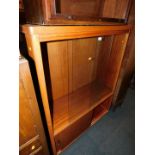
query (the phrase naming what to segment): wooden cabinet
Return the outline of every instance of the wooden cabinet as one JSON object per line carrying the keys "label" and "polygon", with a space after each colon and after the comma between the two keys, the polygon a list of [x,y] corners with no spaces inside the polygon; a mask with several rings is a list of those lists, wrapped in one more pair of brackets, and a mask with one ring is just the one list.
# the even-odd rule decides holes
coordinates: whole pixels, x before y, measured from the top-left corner
{"label": "wooden cabinet", "polygon": [[25,59],[21,58],[19,64],[19,111],[19,154],[22,155],[36,154],[37,155],[41,154],[43,155],[47,155],[49,154],[45,136],[43,127],[37,102],[34,90],[30,72],[28,63]]}
{"label": "wooden cabinet", "polygon": [[[45,25],[64,25],[62,24],[71,25],[81,25],[85,24],[94,25],[96,24],[101,25],[111,25],[110,21],[116,21],[120,22],[124,21],[125,22],[128,16],[130,6],[130,2],[131,0],[82,0],[75,1],[77,0],[23,0],[24,4],[25,13],[27,21],[27,23]],[[106,18],[112,13],[111,19]],[[123,11],[123,16],[122,14]]]}
{"label": "wooden cabinet", "polygon": [[62,151],[87,128],[92,125],[109,111],[111,103],[116,87],[116,85],[120,71],[131,26],[132,25],[120,25],[113,23],[113,26],[46,26],[27,25],[23,26],[22,30],[25,34],[27,43],[29,56],[34,60],[35,65],[45,113],[48,130],[50,137],[53,153],[56,154]]}

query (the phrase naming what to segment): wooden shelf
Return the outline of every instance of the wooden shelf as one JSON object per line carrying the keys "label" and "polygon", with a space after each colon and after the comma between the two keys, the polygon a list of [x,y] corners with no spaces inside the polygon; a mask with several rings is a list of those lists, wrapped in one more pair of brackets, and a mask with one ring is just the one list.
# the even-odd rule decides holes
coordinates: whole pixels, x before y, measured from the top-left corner
{"label": "wooden shelf", "polygon": [[59,99],[54,101],[53,121],[54,125],[54,135],[56,135],[66,128],[67,127],[83,116],[93,109],[112,95],[112,91],[108,88],[96,82],[94,82],[82,87],[68,95],[63,97]]}

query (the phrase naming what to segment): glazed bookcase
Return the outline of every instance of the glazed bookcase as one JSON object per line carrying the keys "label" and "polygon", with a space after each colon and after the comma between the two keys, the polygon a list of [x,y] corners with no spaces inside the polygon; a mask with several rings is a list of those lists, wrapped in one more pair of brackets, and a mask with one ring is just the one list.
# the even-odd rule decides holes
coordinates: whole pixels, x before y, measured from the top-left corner
{"label": "glazed bookcase", "polygon": [[109,110],[117,82],[121,67],[126,45],[131,27],[131,25],[121,25],[113,23],[113,25],[97,26],[51,26],[23,25],[22,30],[25,34],[27,43],[29,56],[33,59],[35,64],[44,110],[52,147],[54,154],[58,154],[66,148],[70,144],[84,131],[106,114]]}

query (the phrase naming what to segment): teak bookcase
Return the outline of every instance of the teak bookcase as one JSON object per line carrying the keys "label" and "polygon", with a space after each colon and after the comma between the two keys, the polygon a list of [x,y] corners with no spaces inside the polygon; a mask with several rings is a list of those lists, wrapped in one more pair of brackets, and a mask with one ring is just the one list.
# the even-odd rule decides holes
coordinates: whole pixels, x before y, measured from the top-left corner
{"label": "teak bookcase", "polygon": [[92,125],[104,115],[107,113],[111,105],[112,98],[114,93],[120,70],[131,26],[132,25],[116,25],[115,24],[108,26],[51,26],[23,25],[22,30],[25,34],[27,43],[29,56],[34,60],[36,68],[41,94],[46,120],[51,141],[51,144],[54,154],[58,154],[85,130]]}

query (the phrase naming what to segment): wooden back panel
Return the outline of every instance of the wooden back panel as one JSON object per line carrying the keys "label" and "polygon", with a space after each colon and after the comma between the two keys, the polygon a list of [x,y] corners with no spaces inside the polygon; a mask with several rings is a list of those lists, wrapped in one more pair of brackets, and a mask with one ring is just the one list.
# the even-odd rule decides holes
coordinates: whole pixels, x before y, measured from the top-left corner
{"label": "wooden back panel", "polygon": [[103,40],[104,41],[97,43],[101,45],[97,45],[99,46],[99,53],[97,65],[97,75],[96,77],[100,84],[103,85],[105,84],[105,81],[104,81],[106,74],[106,70],[109,65],[110,55],[111,55],[111,51],[113,40],[114,37],[112,36],[107,36],[103,38]]}
{"label": "wooden back panel", "polygon": [[101,15],[102,13],[102,17],[117,18],[126,18],[128,15],[129,8],[130,6],[130,1],[132,0],[105,0],[103,9]]}
{"label": "wooden back panel", "polygon": [[73,40],[72,43],[72,89],[73,91],[81,87],[90,83],[94,80],[93,74],[95,69],[95,64],[96,58],[95,60],[96,54],[96,46],[97,38],[86,38],[88,39],[83,39]]}
{"label": "wooden back panel", "polygon": [[[83,86],[87,85],[95,80],[99,81],[101,85],[105,85],[112,90],[114,90],[121,65],[123,57],[126,44],[127,34],[122,34],[118,35],[102,37],[104,38],[101,42],[97,41],[97,38],[76,39],[74,40],[54,42],[47,42],[47,48],[50,72],[52,86],[53,98],[55,100],[60,98],[74,91]],[[91,61],[88,61],[90,57]]]}
{"label": "wooden back panel", "polygon": [[60,5],[59,7],[60,9],[58,13],[60,12],[62,14],[74,15],[81,16],[97,16],[99,13],[101,5],[101,2],[102,4],[104,0],[77,0],[79,1],[75,0],[59,0],[59,5]]}
{"label": "wooden back panel", "polygon": [[79,39],[66,41],[52,42],[48,42],[47,45],[47,49],[49,65],[51,80],[52,85],[53,99],[55,100],[66,95],[79,88],[90,83],[94,80],[96,75],[95,71],[97,58],[96,57],[97,42],[97,38],[89,38],[85,39]]}
{"label": "wooden back panel", "polygon": [[68,84],[69,75],[68,64],[69,60],[68,55],[68,46],[67,41],[61,41],[59,42],[53,42],[47,43],[48,58],[49,62],[50,74],[52,83],[52,87],[53,97],[54,100],[59,98],[68,94],[68,90],[69,82]]}
{"label": "wooden back panel", "polygon": [[40,0],[23,0],[24,4],[24,7],[26,19],[29,23],[43,23],[44,18],[43,16],[43,12],[42,1]]}

